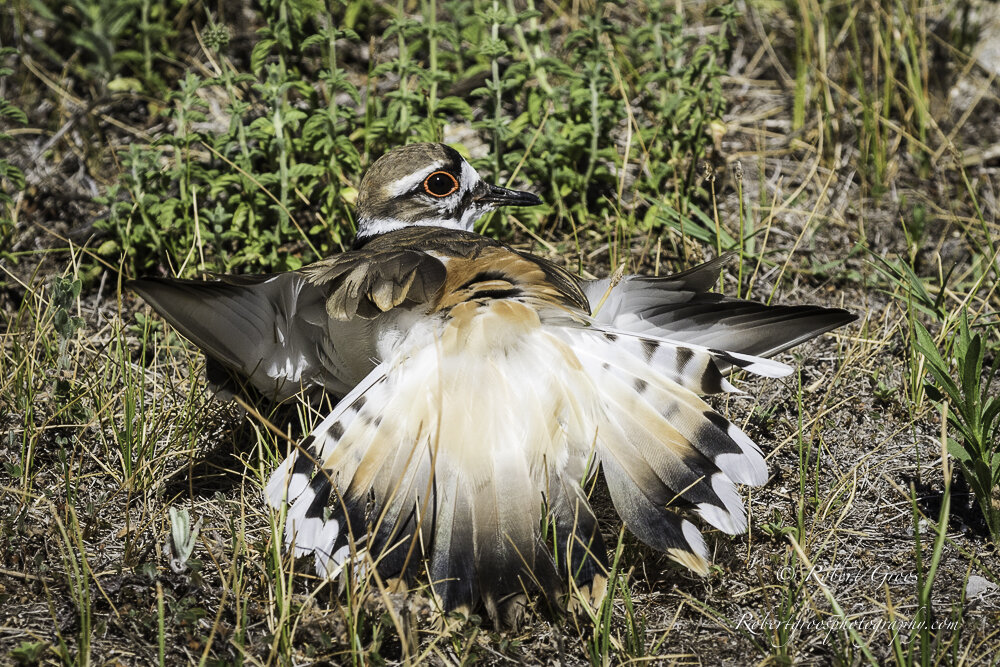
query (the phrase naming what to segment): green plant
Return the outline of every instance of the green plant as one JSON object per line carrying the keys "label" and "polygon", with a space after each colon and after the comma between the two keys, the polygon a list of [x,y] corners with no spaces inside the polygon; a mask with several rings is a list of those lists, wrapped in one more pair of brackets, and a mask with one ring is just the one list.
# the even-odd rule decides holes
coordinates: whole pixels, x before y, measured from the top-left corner
{"label": "green plant", "polygon": [[[439,21],[436,0],[422,1],[422,22],[407,14],[405,2],[399,1],[384,36],[395,41],[396,56],[387,62],[376,66],[371,74],[377,79],[391,77],[398,80],[398,85],[381,96],[369,97],[370,102],[366,112],[366,148],[377,147],[383,149],[411,141],[440,141],[443,137],[443,128],[446,119],[463,119],[471,116],[469,105],[456,96],[440,95],[439,90],[462,73],[457,47],[460,42],[456,28],[452,23]],[[426,52],[426,61],[419,56]]]}
{"label": "green plant", "polygon": [[[666,2],[653,2],[626,10],[644,13],[628,22],[610,18],[624,6],[616,2],[601,3],[589,11],[575,13],[565,37],[546,29],[545,16],[529,1],[523,9],[496,0],[474,15],[479,21],[462,24],[461,36],[481,35],[469,72],[486,70],[482,86],[474,91],[486,108],[474,125],[491,143],[490,155],[472,163],[498,181],[505,174],[516,174],[532,184],[555,208],[558,221],[587,225],[597,223],[610,235],[606,220],[624,209],[629,218],[655,206],[677,206],[686,215],[691,197],[697,195],[697,162],[711,147],[710,124],[718,123],[726,104],[717,80],[725,71],[722,61],[735,20],[734,4],[724,4],[719,10],[719,30],[703,41],[683,27],[682,18]],[[548,211],[524,212],[530,229],[537,230]],[[647,217],[649,230],[662,224],[660,216]],[[643,174],[638,180],[626,176],[637,171]],[[623,146],[622,127],[630,137]],[[503,234],[502,225],[491,230]]]}
{"label": "green plant", "polygon": [[[922,177],[933,168],[933,149],[928,145],[936,128],[929,109],[935,75],[925,6],[913,0],[895,0],[891,2],[833,3],[816,0],[798,0],[785,3],[796,30],[796,43],[791,55],[794,65],[792,128],[818,127],[822,132],[823,159],[833,159],[846,131],[853,133],[850,140],[858,146],[858,165],[864,188],[877,196],[885,192],[894,157],[907,155],[917,159]],[[842,123],[840,110],[845,105],[856,113],[857,122]],[[837,78],[843,72],[853,79],[854,86],[848,91]],[[960,34],[955,34],[954,49],[967,45],[967,40]]]}
{"label": "green plant", "polygon": [[69,345],[74,335],[84,324],[83,318],[70,314],[79,298],[82,286],[80,280],[61,277],[57,277],[52,282],[50,288],[50,299],[49,306],[51,313],[53,327],[58,337],[58,355],[57,362],[60,369],[66,369],[69,363],[68,352]]}
{"label": "green plant", "polygon": [[70,40],[87,55],[87,70],[98,80],[106,85],[114,79],[124,63],[132,59],[136,54],[122,48],[125,35],[134,21],[139,4],[133,0],[124,2],[113,0],[72,0],[67,4],[73,17],[78,23],[70,33]]}
{"label": "green plant", "polygon": [[[143,273],[165,264],[171,273],[212,270],[289,270],[334,250],[349,231],[344,182],[359,170],[359,155],[348,138],[359,120],[355,111],[336,101],[341,93],[359,101],[359,93],[338,68],[336,40],[357,38],[350,30],[332,28],[338,21],[330,14],[315,28],[317,6],[294,11],[284,3],[271,3],[265,15],[272,19],[250,57],[255,74],[240,73],[224,56],[229,40],[224,26],[211,24],[205,40],[220,62],[218,77],[206,78],[189,72],[168,96],[169,105],[164,111],[175,130],[151,146],[132,145],[122,156],[122,184],[111,188],[99,201],[108,207],[108,214],[95,225],[110,236],[98,248],[106,257],[123,253],[130,273]],[[222,133],[203,129],[209,118],[204,96],[222,93],[230,125]],[[317,91],[292,64],[318,48],[324,63]],[[120,199],[121,188],[128,192],[130,201]]]}
{"label": "green plant", "polygon": [[35,665],[39,664],[43,655],[49,650],[50,646],[47,642],[41,641],[26,641],[22,642],[7,655],[18,665]]}
{"label": "green plant", "polygon": [[[93,572],[82,528],[79,523],[77,513],[72,505],[67,506],[63,512],[51,504],[51,514],[56,523],[60,540],[58,546],[64,567],[66,592],[72,601],[75,612],[75,628],[77,632],[75,647],[71,647],[62,631],[56,630],[58,647],[54,649],[65,664],[76,664],[85,666],[90,664],[93,638],[94,613],[93,600],[90,589]],[[53,604],[50,593],[50,613],[55,616]]]}
{"label": "green plant", "polygon": [[171,569],[178,574],[184,572],[196,545],[202,522],[200,518],[192,525],[189,512],[183,508],[179,510],[174,507],[169,507],[169,516],[171,540],[170,544],[172,556],[170,563]]}
{"label": "green plant", "polygon": [[[948,439],[948,453],[955,458],[979,505],[991,535],[995,541],[1000,541],[1000,441],[1000,395],[990,392],[1000,364],[1000,356],[993,350],[994,362],[989,366],[983,366],[989,342],[981,332],[971,334],[967,311],[963,309],[958,329],[946,358],[940,353],[932,337],[919,322],[914,324],[914,335],[912,343],[926,361],[928,370],[936,382],[925,385],[925,391],[929,397],[945,405],[948,425],[959,434]],[[958,372],[958,380],[952,377],[952,360]]]}
{"label": "green plant", "polygon": [[[476,125],[493,137],[493,153],[476,166],[491,170],[494,179],[519,167],[526,180],[544,188],[560,219],[587,218],[586,202],[601,202],[603,197],[613,191],[614,180],[607,165],[615,162],[614,144],[609,137],[610,129],[623,117],[621,101],[613,91],[613,80],[602,37],[614,34],[613,26],[603,15],[603,5],[599,5],[591,15],[580,17],[584,25],[566,35],[563,47],[566,58],[561,62],[555,59],[525,59],[500,71],[500,62],[518,48],[510,27],[531,19],[535,14],[530,10],[518,15],[494,1],[492,11],[483,14],[483,19],[491,28],[491,39],[483,43],[482,52],[491,62],[491,75],[478,93],[488,96],[491,115]],[[540,73],[545,73],[546,87],[532,85]],[[531,39],[538,39],[539,27],[533,26]]]}
{"label": "green plant", "polygon": [[619,534],[608,575],[607,591],[596,610],[592,610],[586,603],[582,606],[592,625],[587,645],[589,661],[591,665],[605,665],[610,664],[612,650],[615,645],[615,639],[612,634],[613,620],[615,616],[615,602],[618,594],[624,590],[628,596],[627,576],[621,572],[620,565],[624,544],[624,529]]}
{"label": "green plant", "polygon": [[[909,490],[913,528],[915,564],[916,612],[908,623],[913,629],[908,645],[905,649],[898,630],[890,632],[890,641],[897,665],[938,665],[949,652],[953,664],[960,662],[957,655],[962,629],[961,621],[965,604],[964,594],[956,601],[947,618],[935,612],[932,600],[935,578],[942,561],[947,535],[951,504],[951,468],[945,452],[950,448],[950,443],[942,442],[941,457],[942,464],[943,490],[937,521],[931,530],[934,540],[929,554],[925,553],[921,527],[925,521],[919,509],[916,491],[912,484]],[[885,587],[889,616],[893,624],[898,623],[899,619],[889,596],[889,589]]]}
{"label": "green plant", "polygon": [[[338,64],[337,40],[360,41],[359,35],[348,28],[339,28],[333,23],[321,29],[319,33],[306,39],[306,45],[313,43],[320,49],[323,66],[317,77],[324,87],[320,95],[325,98],[325,105],[319,103],[305,121],[302,130],[303,141],[325,158],[319,165],[320,169],[314,173],[322,193],[317,214],[320,221],[307,232],[312,237],[324,230],[338,244],[344,241],[340,233],[347,225],[332,223],[337,220],[351,220],[352,213],[344,200],[345,187],[341,178],[345,173],[354,174],[361,171],[360,156],[349,136],[357,120],[357,109],[361,104],[360,92],[350,82]],[[343,105],[337,99],[340,94],[346,95],[355,106]]]}
{"label": "green plant", "polygon": [[[62,5],[48,7],[43,3],[33,3],[32,8],[49,21],[58,26],[57,36],[52,42],[32,40],[32,46],[47,57],[50,62],[69,67],[83,84],[95,84],[104,92],[112,93],[133,92],[160,92],[164,86],[164,80],[157,68],[158,50],[169,39],[176,36],[172,21],[178,8],[173,1],[139,0],[72,0]],[[64,48],[63,42],[67,42],[75,51],[74,57],[67,60],[61,53]]]}
{"label": "green plant", "polygon": [[[527,179],[557,210],[556,222],[598,227],[602,235],[625,238],[638,214],[650,230],[664,225],[670,208],[685,217],[706,218],[688,202],[697,192],[697,162],[711,146],[709,127],[720,119],[725,106],[718,81],[736,12],[732,3],[719,7],[719,28],[705,40],[684,29],[680,16],[663,0],[640,6],[634,22],[610,18],[613,2],[573,15],[574,28],[561,35],[548,29],[551,20],[530,3],[524,10],[498,0],[474,10],[455,0],[443,4],[458,21],[441,21],[437,0],[423,0],[419,21],[403,3],[393,9],[383,38],[394,47],[392,59],[372,63],[366,99],[341,67],[343,44],[361,40],[350,26],[357,17],[357,3],[268,1],[263,4],[258,39],[249,56],[250,73],[240,71],[226,27],[210,18],[202,40],[216,73],[188,71],[171,84],[162,112],[172,130],[150,145],[134,144],[121,155],[122,179],[99,199],[108,212],[96,226],[107,234],[98,249],[108,259],[122,253],[129,273],[288,270],[341,247],[351,234],[351,200],[365,160],[408,140],[443,140],[447,124],[472,119],[474,104],[486,110],[472,125],[494,146],[490,156],[475,163],[500,181],[505,173]],[[467,80],[484,82],[466,100],[455,93]],[[537,231],[547,211],[527,213],[529,229]],[[207,100],[217,100],[229,127],[219,130],[219,114]],[[636,135],[622,151],[621,127]],[[627,214],[622,223],[608,224],[621,209]],[[460,48],[466,38],[478,41],[475,49]],[[662,211],[651,217],[644,214],[651,207]],[[641,170],[642,178],[625,178]]]}
{"label": "green plant", "polygon": [[[25,188],[25,176],[21,169],[10,163],[7,159],[0,157],[0,247],[10,248],[9,240],[14,230],[14,195]],[[21,125],[27,125],[27,118],[23,111],[14,104],[0,96],[0,122],[9,122]],[[0,61],[17,53],[14,48],[5,47],[0,49]],[[9,142],[14,138],[0,126],[0,143]],[[13,69],[0,64],[0,79],[9,76],[13,73]]]}
{"label": "green plant", "polygon": [[[639,106],[645,122],[640,125],[640,137],[647,155],[642,156],[650,174],[642,183],[643,191],[655,201],[665,200],[682,215],[687,214],[690,197],[697,192],[698,162],[710,150],[715,123],[719,125],[728,104],[721,88],[721,78],[727,73],[725,57],[729,50],[729,39],[735,32],[739,13],[735,3],[723,3],[714,8],[711,15],[718,18],[717,31],[710,33],[703,43],[684,29],[684,17],[673,10],[673,5],[665,2],[650,2],[647,22],[630,36],[627,62],[645,63],[637,73],[636,89],[643,93]],[[664,192],[672,193],[668,199],[659,197]],[[651,50],[653,58],[641,57]]]}

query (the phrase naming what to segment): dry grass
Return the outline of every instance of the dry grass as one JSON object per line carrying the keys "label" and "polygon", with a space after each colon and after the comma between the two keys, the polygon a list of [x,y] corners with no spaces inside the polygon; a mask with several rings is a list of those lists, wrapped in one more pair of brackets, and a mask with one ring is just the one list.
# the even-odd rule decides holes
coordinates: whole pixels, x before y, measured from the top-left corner
{"label": "dry grass", "polygon": [[[261,487],[287,445],[237,406],[215,402],[204,387],[199,356],[174,334],[135,316],[140,306],[109,270],[74,300],[68,314],[82,318],[83,326],[64,337],[53,300],[53,276],[78,276],[89,258],[84,244],[67,242],[82,203],[41,202],[31,191],[18,200],[13,237],[16,254],[2,262],[0,385],[0,652],[8,663],[136,664],[453,663],[605,664],[629,661],[686,664],[996,664],[1000,657],[1000,559],[961,477],[942,469],[942,412],[923,395],[921,361],[909,344],[913,319],[929,321],[944,339],[960,306],[968,304],[996,344],[996,240],[1000,91],[993,75],[924,27],[925,66],[939,73],[922,93],[903,80],[891,84],[928,100],[927,118],[880,108],[850,84],[850,58],[838,57],[864,16],[883,37],[881,8],[853,15],[850,3],[829,11],[800,2],[829,41],[804,38],[785,9],[753,6],[745,18],[725,91],[730,102],[714,186],[718,225],[735,237],[758,231],[725,279],[725,292],[778,303],[813,303],[844,307],[860,314],[857,323],[786,354],[800,371],[784,382],[739,381],[746,393],[719,406],[765,449],[773,476],[765,487],[748,494],[751,531],[739,538],[710,534],[715,566],[708,578],[695,577],[624,534],[600,486],[594,490],[606,541],[619,549],[613,592],[594,621],[583,614],[554,620],[533,609],[518,630],[497,631],[477,618],[441,621],[419,587],[409,592],[373,578],[349,583],[347,592],[313,578],[307,562],[294,563],[280,554],[280,520],[263,503]],[[655,239],[632,228],[621,234],[592,229],[550,231],[523,246],[602,275],[628,257],[636,271],[664,272],[716,252],[670,231]],[[907,262],[941,303],[942,321],[920,310],[906,281],[886,278],[878,258]],[[183,509],[200,524],[191,559],[178,565],[169,509]],[[266,418],[292,434],[304,432],[317,416],[302,409],[267,413]],[[794,67],[796,54],[808,60],[807,94]],[[921,4],[914,16],[925,24],[942,15]],[[881,140],[881,153],[867,161],[864,151]],[[877,188],[873,168],[885,173]],[[955,265],[947,286],[940,279]]]}

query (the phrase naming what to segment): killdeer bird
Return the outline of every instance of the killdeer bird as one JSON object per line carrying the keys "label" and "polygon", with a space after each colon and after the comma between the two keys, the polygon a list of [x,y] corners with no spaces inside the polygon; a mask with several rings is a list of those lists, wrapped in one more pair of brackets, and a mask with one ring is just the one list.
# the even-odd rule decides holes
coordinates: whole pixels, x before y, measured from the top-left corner
{"label": "killdeer bird", "polygon": [[602,468],[612,501],[627,527],[641,540],[698,573],[707,573],[710,556],[694,519],[733,535],[744,531],[748,522],[736,484],[763,485],[768,473],[760,448],[698,396],[736,390],[724,376],[733,367],[770,378],[787,375],[793,369],[767,357],[855,319],[847,311],[813,306],[766,306],[709,292],[724,258],[670,277],[585,281],[549,261],[468,231],[480,216],[496,207],[540,204],[535,195],[486,184],[455,150],[441,144],[418,144],[396,149],[374,163],[359,187],[356,248],[291,273],[200,281],[147,279],[131,286],[219,366],[244,377],[254,386],[282,400],[303,389],[343,397],[272,475],[265,494],[272,507],[286,507],[285,540],[297,556],[312,554],[318,574],[331,577],[361,547],[383,575],[408,577],[423,568],[444,609],[470,608],[482,599],[493,618],[501,601],[533,586],[554,597],[567,575],[583,586],[600,579],[607,567],[606,551],[583,485]]}

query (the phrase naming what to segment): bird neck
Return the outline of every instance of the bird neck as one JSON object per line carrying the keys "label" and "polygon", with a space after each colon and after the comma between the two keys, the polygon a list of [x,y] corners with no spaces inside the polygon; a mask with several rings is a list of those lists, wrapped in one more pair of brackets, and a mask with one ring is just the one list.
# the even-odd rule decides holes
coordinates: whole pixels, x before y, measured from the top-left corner
{"label": "bird neck", "polygon": [[378,236],[404,228],[418,226],[426,226],[465,231],[471,231],[472,224],[465,225],[463,220],[446,219],[436,217],[432,218],[409,220],[403,220],[395,218],[372,218],[364,216],[358,216],[358,229],[354,245],[355,249],[359,248]]}

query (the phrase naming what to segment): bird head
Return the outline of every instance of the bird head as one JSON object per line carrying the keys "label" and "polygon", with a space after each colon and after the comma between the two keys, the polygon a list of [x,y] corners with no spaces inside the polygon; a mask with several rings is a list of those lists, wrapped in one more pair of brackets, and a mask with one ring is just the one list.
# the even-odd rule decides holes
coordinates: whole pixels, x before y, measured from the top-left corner
{"label": "bird head", "polygon": [[410,226],[433,226],[469,231],[482,215],[501,206],[528,206],[540,204],[541,200],[533,194],[486,183],[459,153],[447,145],[436,143],[418,143],[397,148],[381,156],[369,169],[363,178],[359,188],[357,203],[358,239],[362,242],[380,234]]}

